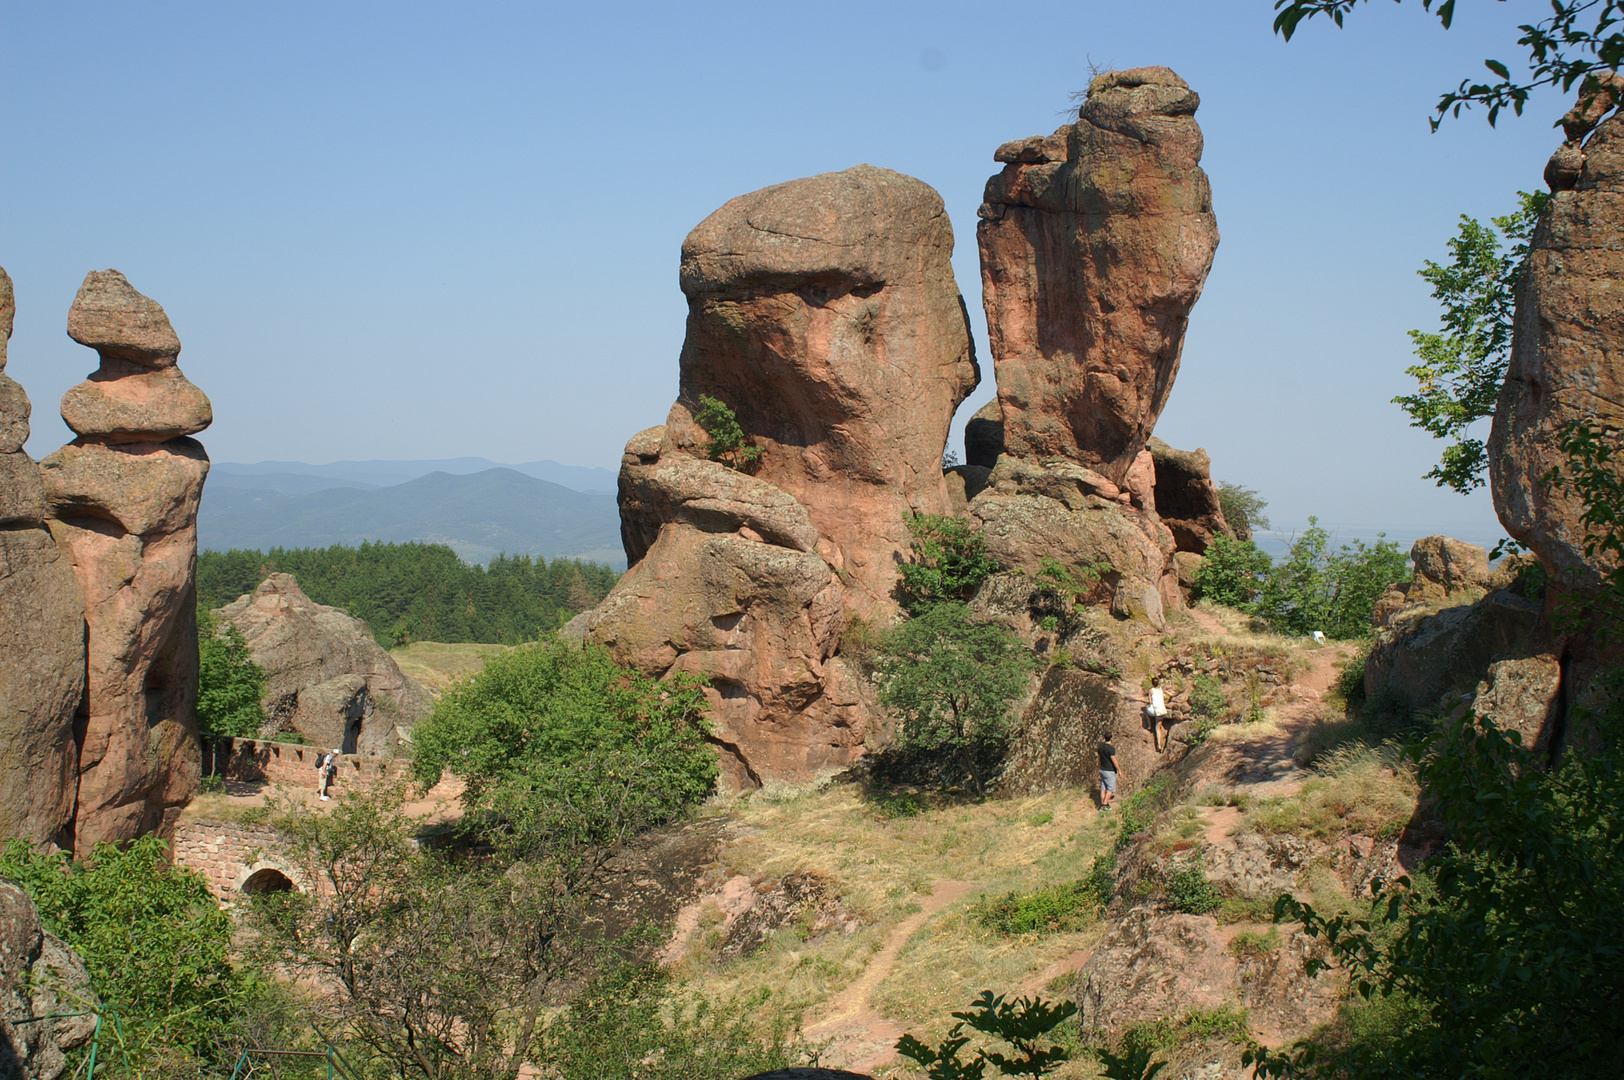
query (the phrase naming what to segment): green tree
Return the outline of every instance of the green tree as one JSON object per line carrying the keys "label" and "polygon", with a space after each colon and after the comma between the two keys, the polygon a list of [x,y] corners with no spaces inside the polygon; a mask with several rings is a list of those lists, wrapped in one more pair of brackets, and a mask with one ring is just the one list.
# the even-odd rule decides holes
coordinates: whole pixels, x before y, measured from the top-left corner
{"label": "green tree", "polygon": [[84,959],[93,989],[106,1010],[119,1017],[125,1049],[134,1055],[130,1066],[139,1074],[164,1074],[178,1056],[208,1056],[253,992],[254,981],[232,962],[232,919],[217,904],[200,874],[170,865],[166,843],[150,833],[121,847],[102,843],[76,861],[66,853],[40,854],[18,839],[9,840],[0,856],[0,875],[16,881],[35,900],[44,928],[61,938]]}
{"label": "green tree", "polygon": [[983,537],[961,518],[936,515],[912,514],[907,522],[912,538],[913,561],[899,565],[900,580],[897,588],[905,605],[913,612],[937,602],[966,600],[986,578],[1000,569],[1000,564],[986,552]]}
{"label": "green tree", "polygon": [[261,703],[266,687],[266,673],[252,659],[246,641],[234,625],[218,620],[210,611],[198,610],[199,688],[196,711],[200,731],[209,735],[228,737],[251,737],[257,735],[265,720]]}
{"label": "green tree", "polygon": [[698,680],[681,677],[658,682],[615,662],[603,647],[556,640],[524,646],[489,660],[478,674],[450,689],[413,731],[413,777],[425,788],[436,783],[448,768],[466,782],[465,804],[474,813],[522,807],[537,784],[552,790],[592,784],[597,770],[636,769],[634,797],[644,804],[649,823],[670,819],[712,791],[717,773],[715,756],[706,744],[705,700]]}
{"label": "green tree", "polygon": [[1024,689],[1035,663],[1013,634],[1001,625],[977,621],[962,603],[942,602],[927,606],[919,615],[900,624],[886,636],[879,667],[882,677],[881,702],[901,721],[900,744],[907,751],[941,758],[979,795],[984,793],[1006,751],[1011,734],[1011,708]]}
{"label": "green tree", "polygon": [[1254,490],[1232,482],[1219,482],[1217,486],[1221,511],[1227,523],[1241,535],[1248,538],[1255,530],[1267,530],[1272,526],[1266,512],[1268,502]]}
{"label": "green tree", "polygon": [[749,472],[765,452],[761,447],[750,444],[731,407],[721,400],[702,394],[699,399],[700,409],[694,416],[694,422],[705,431],[710,439],[708,451],[711,460],[720,462],[736,470]]}
{"label": "green tree", "polygon": [[1258,548],[1254,542],[1216,535],[1209,544],[1194,583],[1194,593],[1198,599],[1207,599],[1247,613],[1254,610],[1273,564],[1269,555]]}
{"label": "green tree", "polygon": [[[1419,383],[1417,393],[1393,398],[1411,418],[1411,424],[1449,442],[1439,463],[1424,476],[1464,494],[1482,485],[1488,457],[1483,440],[1467,434],[1476,422],[1492,416],[1505,375],[1511,342],[1517,278],[1528,254],[1528,241],[1548,195],[1519,192],[1519,208],[1511,214],[1491,219],[1492,228],[1462,214],[1458,235],[1448,242],[1451,259],[1446,266],[1428,260],[1418,273],[1433,286],[1433,297],[1443,305],[1442,332],[1410,331],[1419,362],[1406,370]],[[1512,245],[1504,250],[1502,237]]]}
{"label": "green tree", "polygon": [[1284,561],[1271,567],[1253,611],[1273,629],[1290,634],[1307,634],[1319,629],[1332,638],[1353,639],[1371,635],[1370,617],[1375,601],[1387,585],[1404,578],[1408,561],[1395,543],[1381,536],[1372,547],[1358,541],[1332,551],[1329,532],[1318,525],[1318,518],[1309,517],[1309,528],[1294,541]]}
{"label": "green tree", "polygon": [[[1455,90],[1442,94],[1431,122],[1435,131],[1446,116],[1456,116],[1475,105],[1486,107],[1490,125],[1507,106],[1520,116],[1532,90],[1549,85],[1569,94],[1577,84],[1584,100],[1603,99],[1614,106],[1624,101],[1624,89],[1611,79],[1624,59],[1624,0],[1550,0],[1550,16],[1539,22],[1520,25],[1516,44],[1527,52],[1527,76],[1512,76],[1511,65],[1495,58],[1483,62],[1496,81],[1479,83],[1465,77]],[[1360,0],[1276,0],[1275,32],[1290,40],[1302,22],[1323,15],[1342,27],[1345,15],[1358,6]],[[1451,26],[1457,0],[1421,0],[1423,9],[1435,13],[1446,30]]]}

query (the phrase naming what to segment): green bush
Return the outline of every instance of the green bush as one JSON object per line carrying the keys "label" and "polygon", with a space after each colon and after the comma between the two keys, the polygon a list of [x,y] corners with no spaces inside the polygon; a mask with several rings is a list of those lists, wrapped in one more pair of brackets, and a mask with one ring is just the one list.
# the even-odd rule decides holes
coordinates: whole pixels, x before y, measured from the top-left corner
{"label": "green bush", "polygon": [[1212,675],[1199,672],[1193,676],[1189,699],[1191,710],[1196,716],[1217,719],[1228,709],[1229,704],[1222,680]]}
{"label": "green bush", "polygon": [[750,444],[731,407],[721,400],[702,394],[699,399],[700,409],[694,416],[694,422],[705,431],[710,438],[708,453],[711,459],[736,470],[748,472],[756,465],[765,451],[760,447]]}
{"label": "green bush", "polygon": [[1360,540],[1332,552],[1329,532],[1318,525],[1318,518],[1309,517],[1309,528],[1295,540],[1284,562],[1270,568],[1260,597],[1251,610],[1277,632],[1304,636],[1318,630],[1336,639],[1368,638],[1374,632],[1369,619],[1376,600],[1389,584],[1407,577],[1409,561],[1394,542],[1381,538],[1369,548]]}
{"label": "green bush", "polygon": [[715,1003],[687,998],[666,972],[654,965],[634,965],[614,970],[594,981],[543,1031],[541,1058],[561,1080],[725,1080],[812,1063],[815,1056],[802,1041],[792,1011],[767,1001],[765,992],[743,999]]}
{"label": "green bush", "polygon": [[1084,884],[1098,906],[1102,908],[1109,905],[1115,893],[1117,869],[1117,861],[1114,850],[1095,857],[1088,873],[1084,880]]}
{"label": "green bush", "polygon": [[92,985],[105,1010],[120,1017],[126,1047],[138,1052],[207,1054],[252,994],[254,983],[232,963],[232,920],[217,904],[200,874],[170,865],[166,843],[151,833],[130,842],[123,849],[103,843],[77,861],[66,854],[40,854],[18,839],[9,840],[0,856],[0,876],[15,880],[34,899],[44,928],[62,939],[84,959]]}
{"label": "green bush", "polygon": [[196,712],[199,729],[206,735],[226,737],[255,737],[265,722],[261,701],[266,689],[266,673],[252,660],[246,641],[234,625],[220,621],[209,611],[200,609],[198,613],[199,685]]}
{"label": "green bush", "polygon": [[1164,897],[1167,903],[1178,911],[1197,915],[1206,914],[1218,908],[1222,904],[1223,898],[1209,881],[1199,863],[1191,863],[1183,866],[1168,875],[1164,883]]}
{"label": "green bush", "polygon": [[1249,612],[1261,594],[1272,564],[1270,557],[1252,542],[1233,539],[1220,535],[1213,538],[1207,549],[1193,586],[1195,597]]}
{"label": "green bush", "polygon": [[607,781],[637,802],[648,825],[670,820],[712,792],[717,774],[715,754],[706,744],[705,699],[697,681],[680,677],[658,682],[615,662],[603,647],[555,641],[524,646],[491,658],[477,675],[454,686],[437,702],[431,715],[414,728],[412,774],[420,786],[432,786],[449,769],[468,784],[463,803],[474,813],[524,817],[540,798],[574,799],[593,797],[593,789]]}
{"label": "green bush", "polygon": [[999,563],[986,553],[984,539],[964,519],[935,515],[913,514],[908,519],[914,560],[900,565],[899,595],[906,607],[916,612],[932,604],[967,599],[985,579],[1000,569]]}
{"label": "green bush", "polygon": [[1056,933],[1081,929],[1091,924],[1101,903],[1095,883],[1086,879],[1052,886],[1025,894],[1012,891],[999,897],[986,897],[973,904],[969,910],[972,918],[985,927],[1005,935]]}
{"label": "green bush", "polygon": [[884,794],[875,798],[875,804],[881,815],[889,820],[916,816],[928,809],[927,801],[919,794],[911,791],[891,794]]}
{"label": "green bush", "polygon": [[1115,850],[1121,850],[1131,843],[1135,834],[1147,829],[1157,813],[1168,808],[1171,804],[1176,786],[1172,774],[1163,772],[1152,776],[1133,794],[1118,804],[1120,828]]}

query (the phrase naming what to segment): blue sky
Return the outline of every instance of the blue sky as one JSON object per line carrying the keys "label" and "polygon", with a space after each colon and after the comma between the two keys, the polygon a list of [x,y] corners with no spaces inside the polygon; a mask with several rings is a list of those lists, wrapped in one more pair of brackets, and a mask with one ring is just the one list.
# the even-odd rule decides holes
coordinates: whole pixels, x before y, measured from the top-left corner
{"label": "blue sky", "polygon": [[685,308],[677,283],[678,249],[687,231],[728,198],[772,183],[867,162],[918,176],[942,192],[957,232],[956,272],[973,316],[985,381],[958,421],[993,394],[974,242],[975,207],[1001,141],[1054,130],[1091,68],[1168,64],[1196,88],[1222,240],[1158,434],[1176,446],[1207,448],[1217,476],[1259,489],[1281,528],[1300,528],[1311,513],[1349,537],[1383,528],[1403,540],[1436,530],[1491,543],[1500,533],[1486,494],[1465,499],[1420,479],[1439,449],[1388,401],[1408,389],[1409,328],[1435,326],[1437,308],[1414,270],[1443,251],[1458,216],[1506,213],[1518,189],[1536,190],[1565,102],[1547,95],[1491,130],[1479,113],[1428,131],[1436,96],[1493,57],[1516,60],[1514,24],[1541,17],[1539,0],[1465,3],[1448,33],[1414,1],[1361,7],[1342,29],[1309,23],[1289,45],[1272,34],[1269,0],[1031,3],[383,4],[6,3],[0,4],[0,260],[15,280],[19,310],[8,370],[35,402],[32,454],[42,457],[68,438],[54,405],[95,359],[63,335],[68,307],[86,270],[116,267],[167,309],[185,346],[181,366],[214,400],[216,424],[201,437],[216,460],[490,457],[615,467],[627,436],[662,419],[675,393]]}

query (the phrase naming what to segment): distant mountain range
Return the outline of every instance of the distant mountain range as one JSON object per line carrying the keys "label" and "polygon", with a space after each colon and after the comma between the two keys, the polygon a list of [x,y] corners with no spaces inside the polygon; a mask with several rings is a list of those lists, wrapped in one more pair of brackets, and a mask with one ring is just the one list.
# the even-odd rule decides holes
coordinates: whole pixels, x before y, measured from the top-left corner
{"label": "distant mountain range", "polygon": [[498,553],[581,558],[624,568],[613,472],[545,461],[503,467],[477,457],[442,461],[364,461],[315,466],[296,462],[214,463],[208,477],[199,514],[199,547],[210,550],[356,545],[364,540],[413,541],[447,544],[469,563],[484,563]]}

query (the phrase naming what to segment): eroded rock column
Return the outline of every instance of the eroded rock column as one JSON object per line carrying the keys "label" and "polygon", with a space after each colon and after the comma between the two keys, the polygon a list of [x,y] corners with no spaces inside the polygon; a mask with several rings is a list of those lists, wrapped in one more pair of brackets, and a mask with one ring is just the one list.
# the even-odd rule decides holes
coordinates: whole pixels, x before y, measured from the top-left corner
{"label": "eroded rock column", "polygon": [[121,273],[112,270],[88,274],[69,314],[69,336],[100,354],[100,368],[63,397],[62,417],[79,437],[42,462],[52,530],[71,558],[83,591],[88,640],[87,685],[81,716],[76,850],[153,831],[169,835],[179,811],[196,793],[200,765],[196,731],[197,657],[195,599],[196,513],[209,462],[203,446],[188,436],[207,428],[213,416],[207,397],[183,376],[176,363],[181,345],[161,306],[134,290]]}
{"label": "eroded rock column", "polygon": [[[665,425],[639,433],[628,442],[620,479],[622,530],[630,568],[601,606],[574,621],[571,630],[656,676],[685,671],[706,676],[724,773],[735,786],[754,786],[771,779],[802,781],[843,768],[859,758],[874,713],[865,682],[835,651],[852,617],[886,620],[895,612],[896,566],[908,548],[907,514],[952,511],[940,462],[953,412],[977,383],[966,317],[951,271],[952,233],[938,195],[924,183],[888,170],[862,166],[759,190],[729,202],[693,231],[683,246],[682,286],[691,304],[678,399]],[[703,394],[725,401],[762,457],[747,474],[707,459],[708,436],[693,422]]]}
{"label": "eroded rock column", "polygon": [[73,719],[83,695],[85,680],[84,598],[78,581],[44,524],[46,493],[40,468],[22,448],[29,435],[30,403],[21,386],[4,374],[15,311],[14,292],[10,277],[0,268],[0,749],[0,837],[18,837],[36,844],[70,844],[77,778]]}

